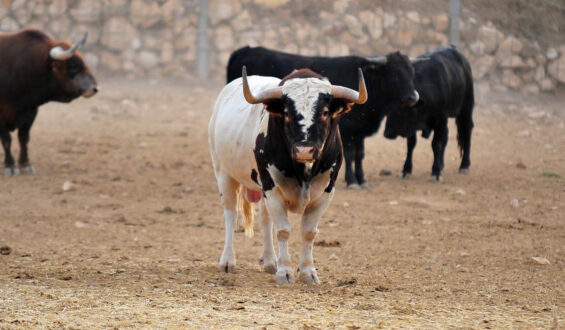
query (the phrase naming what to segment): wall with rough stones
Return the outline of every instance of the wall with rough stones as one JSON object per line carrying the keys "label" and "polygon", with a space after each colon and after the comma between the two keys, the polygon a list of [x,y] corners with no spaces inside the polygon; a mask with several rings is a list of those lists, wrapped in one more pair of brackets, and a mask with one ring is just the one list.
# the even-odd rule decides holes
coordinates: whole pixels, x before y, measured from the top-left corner
{"label": "wall with rough stones", "polygon": [[[360,4],[351,0],[324,1],[326,5],[315,11],[302,0],[209,0],[209,58],[211,78],[222,81],[225,76],[225,67],[231,51],[245,45],[260,45],[289,52],[310,55],[336,56],[349,54],[368,55],[380,55],[397,50],[415,56],[448,43],[449,20],[446,1],[445,10],[428,15],[415,11],[385,10],[370,1]],[[89,39],[83,51],[89,64],[96,72],[129,77],[169,77],[186,78],[196,74],[199,0],[0,0],[0,31],[13,31],[28,27],[42,29],[57,39],[76,39],[85,31],[89,31]],[[565,45],[543,48],[534,41],[521,39],[502,32],[492,25],[479,22],[464,10],[460,24],[462,52],[468,56],[472,64],[475,78],[481,81],[480,88],[507,88],[533,93],[552,91],[560,84],[565,84]]]}

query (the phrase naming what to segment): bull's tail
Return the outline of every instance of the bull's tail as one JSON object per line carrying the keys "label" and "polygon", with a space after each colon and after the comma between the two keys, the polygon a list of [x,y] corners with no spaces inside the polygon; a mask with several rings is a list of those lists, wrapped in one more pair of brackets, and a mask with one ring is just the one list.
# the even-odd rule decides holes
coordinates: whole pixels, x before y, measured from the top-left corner
{"label": "bull's tail", "polygon": [[238,193],[238,210],[243,216],[245,233],[247,237],[254,237],[254,231],[253,227],[254,221],[254,212],[253,208],[252,203],[247,200],[245,196],[246,188],[242,186]]}
{"label": "bull's tail", "polygon": [[457,130],[458,131],[457,138],[460,151],[461,155],[465,152],[466,148],[470,146],[471,133],[474,125],[473,121],[472,116],[474,105],[474,96],[473,85],[471,81],[471,85],[467,85],[467,90],[464,102],[460,112],[456,118]]}
{"label": "bull's tail", "polygon": [[473,105],[473,100],[467,99],[464,105],[456,119],[457,131],[457,139],[460,153],[461,157],[469,147],[470,148],[472,130],[474,125],[472,117]]}
{"label": "bull's tail", "polygon": [[460,154],[462,158],[460,170],[466,170],[470,165],[470,158],[471,138],[472,130],[474,126],[472,116],[475,103],[473,82],[472,78],[471,69],[467,61],[464,62],[466,74],[466,90],[462,108],[456,119],[457,129],[457,137]]}

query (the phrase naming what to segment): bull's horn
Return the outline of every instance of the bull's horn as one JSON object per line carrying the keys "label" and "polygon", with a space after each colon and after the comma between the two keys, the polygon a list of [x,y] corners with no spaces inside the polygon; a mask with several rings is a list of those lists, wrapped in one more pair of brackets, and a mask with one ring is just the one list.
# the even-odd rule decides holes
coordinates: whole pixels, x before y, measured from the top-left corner
{"label": "bull's horn", "polygon": [[374,57],[367,57],[366,59],[371,62],[378,64],[386,64],[387,62],[387,57],[385,56],[376,56]]}
{"label": "bull's horn", "polygon": [[367,91],[362,70],[359,67],[358,71],[359,81],[359,92],[349,88],[341,86],[332,86],[332,95],[336,98],[342,98],[354,103],[358,104],[362,104],[366,102],[368,98]]}
{"label": "bull's horn", "polygon": [[85,33],[81,39],[75,43],[67,50],[63,49],[61,46],[57,46],[51,49],[50,51],[50,55],[53,59],[60,60],[66,60],[73,56],[74,53],[78,50],[83,47],[87,39],[88,33],[89,32],[85,32]]}
{"label": "bull's horn", "polygon": [[280,99],[282,96],[282,87],[277,87],[266,90],[260,93],[256,96],[253,95],[249,87],[247,77],[246,66],[243,66],[242,69],[243,91],[245,99],[248,103],[253,104],[263,103],[270,99]]}
{"label": "bull's horn", "polygon": [[410,57],[410,61],[412,64],[421,62],[430,60],[430,57],[419,57],[413,58],[415,57]]}

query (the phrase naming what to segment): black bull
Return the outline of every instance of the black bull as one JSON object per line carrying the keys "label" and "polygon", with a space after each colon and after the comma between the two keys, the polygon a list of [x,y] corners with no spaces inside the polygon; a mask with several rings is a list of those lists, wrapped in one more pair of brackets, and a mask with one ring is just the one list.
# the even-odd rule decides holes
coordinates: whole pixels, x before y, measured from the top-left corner
{"label": "black bull", "polygon": [[428,60],[415,64],[415,85],[420,95],[420,99],[416,105],[410,108],[400,107],[389,113],[387,119],[384,136],[393,139],[400,135],[407,138],[407,155],[402,173],[403,178],[409,176],[412,171],[412,156],[416,141],[416,134],[418,130],[422,131],[422,136],[427,139],[433,130],[432,148],[434,156],[434,160],[432,168],[432,180],[441,182],[444,163],[444,154],[448,139],[448,117],[456,117],[458,143],[462,158],[459,171],[467,174],[470,164],[471,137],[473,126],[472,114],[474,106],[474,95],[472,73],[469,63],[464,56],[453,47],[445,47],[424,55]]}
{"label": "black bull", "polygon": [[[273,76],[283,78],[294,70],[302,68],[308,68],[328,78],[331,83],[354,89],[358,86],[357,68],[362,68],[369,96],[366,104],[358,104],[353,107],[352,111],[344,115],[340,120],[339,127],[344,149],[346,169],[345,179],[348,186],[356,186],[369,187],[364,177],[362,162],[364,155],[364,139],[378,131],[381,122],[389,109],[397,108],[403,105],[413,105],[418,99],[418,95],[413,86],[414,72],[411,60],[398,52],[389,54],[385,57],[368,58],[355,56],[333,57],[311,57],[295,55],[271,50],[261,47],[252,48],[244,47],[231,54],[227,69],[227,81],[229,82],[241,76],[242,67],[246,65],[249,75]],[[355,174],[353,170],[353,162],[355,162]]]}

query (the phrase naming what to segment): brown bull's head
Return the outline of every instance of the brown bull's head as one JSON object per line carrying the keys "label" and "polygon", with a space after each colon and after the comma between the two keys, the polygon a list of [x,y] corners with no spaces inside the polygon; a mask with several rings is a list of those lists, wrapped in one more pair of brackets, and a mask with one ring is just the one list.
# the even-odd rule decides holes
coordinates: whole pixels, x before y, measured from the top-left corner
{"label": "brown bull's head", "polygon": [[84,60],[82,56],[78,50],[85,44],[87,37],[87,33],[85,33],[82,39],[72,45],[67,42],[59,42],[54,44],[49,53],[51,60],[51,66],[53,73],[55,82],[57,86],[57,95],[55,98],[56,101],[69,102],[76,98],[81,96],[90,97],[94,95],[98,92],[98,88],[96,80]]}

